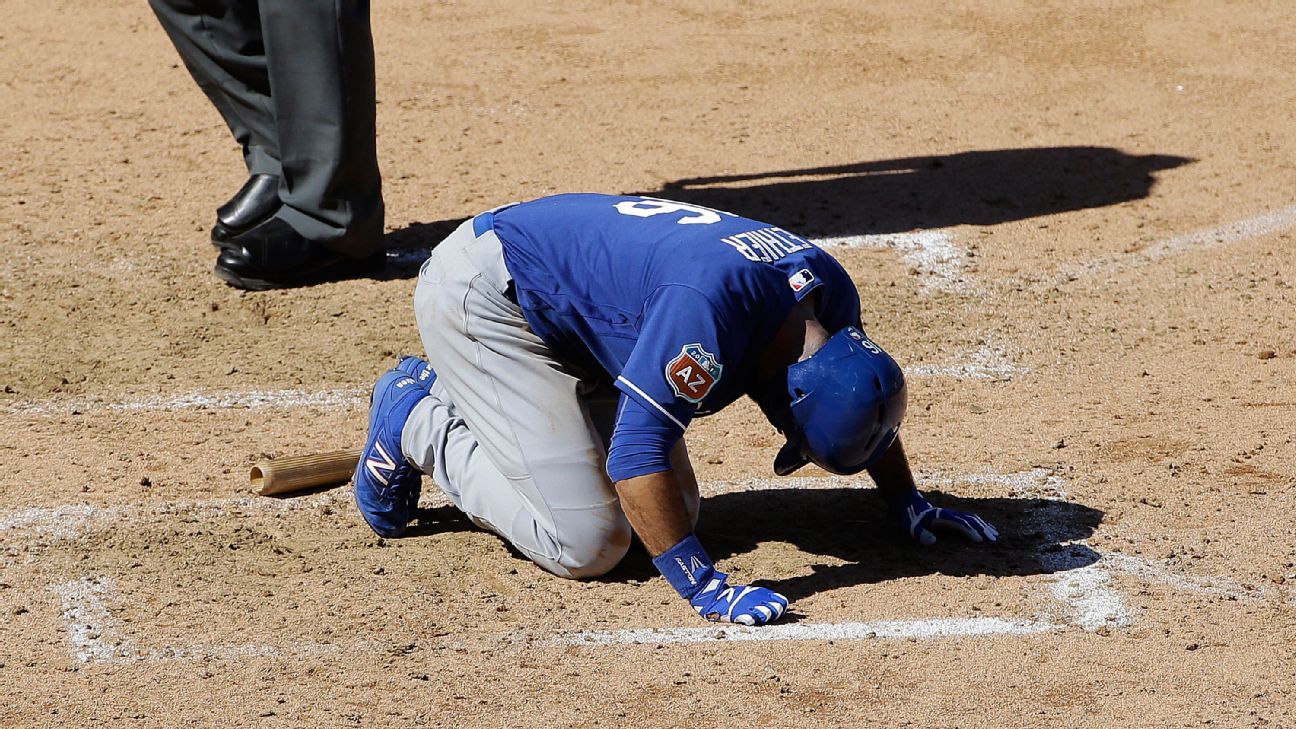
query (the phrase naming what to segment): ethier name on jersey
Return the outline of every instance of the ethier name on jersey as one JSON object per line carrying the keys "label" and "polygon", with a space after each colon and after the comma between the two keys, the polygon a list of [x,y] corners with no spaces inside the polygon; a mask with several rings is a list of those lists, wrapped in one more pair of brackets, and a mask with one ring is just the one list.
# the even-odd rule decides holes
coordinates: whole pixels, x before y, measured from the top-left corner
{"label": "ethier name on jersey", "polygon": [[731,246],[749,260],[754,262],[771,263],[794,253],[815,247],[810,242],[796,235],[777,227],[766,227],[722,238],[723,242]]}

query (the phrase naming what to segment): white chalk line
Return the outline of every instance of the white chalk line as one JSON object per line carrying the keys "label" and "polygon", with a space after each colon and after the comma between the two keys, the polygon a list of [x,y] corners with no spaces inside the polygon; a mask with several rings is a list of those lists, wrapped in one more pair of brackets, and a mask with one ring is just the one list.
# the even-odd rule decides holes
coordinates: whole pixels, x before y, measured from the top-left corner
{"label": "white chalk line", "polygon": [[[1148,583],[1160,583],[1181,591],[1249,602],[1270,599],[1277,593],[1265,586],[1250,587],[1227,577],[1192,576],[1173,570],[1169,565],[1116,552],[1100,553],[1083,543],[1067,539],[1046,511],[1034,511],[1019,520],[1019,527],[1037,529],[1053,547],[1036,555],[1041,565],[1056,575],[1051,589],[1055,598],[1071,608],[1070,621],[1088,630],[1123,627],[1133,623],[1134,618],[1121,597],[1111,585],[1113,572],[1124,573]],[[1034,498],[1063,503],[1071,502],[1064,479],[1045,469],[1036,469],[994,481],[1009,487],[1016,498]]]}
{"label": "white chalk line", "polygon": [[61,597],[66,636],[79,663],[106,662],[129,659],[136,651],[131,644],[117,636],[118,621],[106,606],[104,598],[115,585],[110,577],[101,576],[85,578],[51,586],[50,590]]}
{"label": "white chalk line", "polygon": [[1098,259],[1076,265],[1064,270],[1069,276],[1079,277],[1105,273],[1117,273],[1134,269],[1186,253],[1217,248],[1296,228],[1296,204],[1221,225],[1162,240],[1132,252]]}
{"label": "white chalk line", "polygon": [[357,388],[346,388],[311,392],[298,389],[235,391],[200,391],[175,395],[157,395],[112,402],[95,399],[52,399],[10,403],[0,411],[9,414],[79,414],[99,412],[142,412],[175,411],[194,409],[251,409],[308,407],[331,408],[364,406],[367,402],[368,391]]}
{"label": "white chalk line", "polygon": [[1133,618],[1122,596],[1111,585],[1112,577],[1100,562],[1084,567],[1058,572],[1050,588],[1055,599],[1069,609],[1069,621],[1087,631],[1094,631],[1104,627],[1111,628],[1125,627],[1133,623]]}
{"label": "white chalk line", "polygon": [[1057,630],[1064,626],[1044,622],[984,617],[861,622],[777,624],[752,628],[740,626],[677,628],[652,628],[599,631],[575,631],[561,633],[539,642],[550,645],[572,645],[668,644],[745,641],[846,641],[880,639],[930,639],[964,637],[1032,635]]}
{"label": "white chalk line", "polygon": [[350,494],[344,490],[334,490],[307,496],[285,499],[262,497],[236,497],[200,500],[181,500],[147,504],[131,504],[107,507],[84,504],[24,508],[0,513],[0,534],[7,532],[28,532],[53,542],[78,538],[93,530],[111,528],[124,523],[138,523],[150,518],[161,518],[179,515],[208,517],[255,512],[286,512],[311,510],[328,505],[349,504]]}
{"label": "white chalk line", "polygon": [[857,235],[812,239],[813,243],[824,249],[841,248],[885,248],[900,251],[903,260],[918,271],[921,292],[967,292],[976,288],[963,269],[966,252],[954,243],[953,233],[942,230],[925,230],[912,232],[888,234]]}
{"label": "white chalk line", "polygon": [[1039,499],[1051,503],[1050,508],[1028,510],[1019,520],[1018,527],[1038,531],[1045,542],[1035,556],[1041,567],[1052,574],[1050,593],[1066,614],[1060,618],[1087,631],[1122,628],[1133,623],[1133,617],[1121,594],[1113,588],[1111,576],[1099,553],[1084,543],[1070,540],[1064,526],[1057,523],[1056,510],[1051,504],[1064,504],[1070,501],[1066,479],[1048,469],[1036,468],[1000,482],[1017,499]]}
{"label": "white chalk line", "polygon": [[265,644],[200,645],[179,647],[167,647],[147,653],[129,656],[129,660],[142,661],[191,660],[259,658],[300,658],[336,654],[344,650],[351,651],[355,647],[336,644],[300,643],[287,648]]}
{"label": "white chalk line", "polygon": [[90,505],[82,504],[73,504],[48,508],[34,507],[15,510],[0,514],[0,534],[9,531],[30,531],[57,539],[69,539],[78,536],[92,517],[105,510]]}
{"label": "white chalk line", "polygon": [[1003,349],[986,345],[982,345],[975,349],[962,353],[953,364],[928,364],[924,363],[909,365],[904,368],[904,372],[908,376],[953,378],[966,380],[971,379],[981,379],[1003,381],[1010,380],[1014,375],[1028,372],[1026,368],[1014,364]]}

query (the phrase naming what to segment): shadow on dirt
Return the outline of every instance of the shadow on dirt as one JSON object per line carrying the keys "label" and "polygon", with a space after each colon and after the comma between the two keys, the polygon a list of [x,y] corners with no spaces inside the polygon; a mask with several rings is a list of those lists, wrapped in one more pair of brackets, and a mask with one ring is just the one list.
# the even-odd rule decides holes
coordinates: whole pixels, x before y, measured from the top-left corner
{"label": "shadow on dirt", "polygon": [[967,224],[985,226],[1070,211],[1107,206],[1148,197],[1157,179],[1152,173],[1194,162],[1189,158],[1166,155],[1132,155],[1115,148],[1075,146],[988,150],[764,173],[692,178],[672,182],[649,194],[732,212],[771,223],[810,237],[894,233]]}
{"label": "shadow on dirt", "polygon": [[[811,237],[896,233],[966,224],[986,226],[1069,211],[1107,206],[1148,197],[1156,181],[1154,173],[1194,162],[1191,158],[1167,155],[1132,155],[1115,148],[1076,146],[973,151],[945,155],[865,162],[836,166],[684,179],[666,183],[660,189],[635,193],[685,202],[737,213]],[[416,223],[387,235],[387,268],[374,279],[412,278],[432,248],[466,218]]]}
{"label": "shadow on dirt", "polygon": [[[1091,536],[1103,519],[1103,511],[1078,504],[1043,498],[960,498],[937,491],[924,492],[934,505],[976,513],[994,524],[1002,534],[999,543],[976,545],[950,535],[931,547],[918,547],[899,531],[873,488],[800,489],[785,488],[721,494],[704,499],[697,532],[712,558],[718,562],[756,550],[763,543],[786,543],[796,547],[809,574],[780,580],[763,579],[761,574],[737,575],[736,583],[766,586],[794,600],[838,588],[930,574],[1008,576],[1048,574],[1089,566],[1101,558],[1097,552],[1078,542]],[[412,538],[478,529],[453,505],[419,509],[405,537]],[[659,574],[637,539],[626,559],[609,574],[595,581],[614,582],[651,579]],[[516,559],[526,561],[527,557],[500,540]]]}
{"label": "shadow on dirt", "polygon": [[[931,574],[1009,576],[1044,574],[1082,567],[1097,561],[1101,556],[1085,545],[1070,543],[1088,538],[1102,521],[1102,511],[1078,504],[1039,498],[963,499],[936,491],[925,492],[934,505],[976,513],[994,524],[1001,533],[1001,541],[992,545],[974,545],[954,536],[945,536],[938,544],[926,548],[915,545],[896,528],[875,490],[862,488],[812,489],[789,488],[724,494],[704,499],[697,532],[712,558],[718,561],[753,551],[763,542],[785,542],[804,552],[804,563],[813,573],[780,580],[763,579],[759,573],[741,576],[795,600],[836,588]],[[643,549],[637,547],[606,580],[647,579],[658,574]]]}
{"label": "shadow on dirt", "polygon": [[436,534],[477,530],[478,528],[460,511],[455,506],[446,506],[416,509],[414,519],[402,538],[430,536]]}

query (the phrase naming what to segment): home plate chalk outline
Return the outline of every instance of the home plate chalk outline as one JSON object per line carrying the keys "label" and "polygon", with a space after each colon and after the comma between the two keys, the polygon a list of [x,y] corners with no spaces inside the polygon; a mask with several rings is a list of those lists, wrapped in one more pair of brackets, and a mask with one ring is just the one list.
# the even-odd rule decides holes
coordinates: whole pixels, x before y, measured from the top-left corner
{"label": "home plate chalk outline", "polygon": [[[727,625],[698,625],[600,631],[580,630],[546,634],[510,633],[496,636],[497,642],[527,646],[597,646],[623,644],[691,644],[725,641],[834,641],[886,639],[932,639],[1035,635],[1071,629],[1117,629],[1134,623],[1134,615],[1114,586],[1115,571],[1182,590],[1240,600],[1271,598],[1272,590],[1246,587],[1226,578],[1185,576],[1157,563],[1122,554],[1101,555],[1092,565],[1064,550],[1040,556],[1043,567],[1057,572],[1044,577],[1045,592],[1056,605],[1031,619],[1003,617],[935,617],[926,619],[792,624],[749,628]],[[377,642],[338,644],[305,643],[277,646],[265,644],[179,645],[144,651],[121,633],[122,623],[111,613],[116,587],[111,575],[91,575],[49,586],[61,599],[65,635],[74,658],[81,664],[171,660],[306,657],[349,651],[378,651],[387,649]],[[153,517],[194,513],[211,515],[315,508],[324,503],[347,503],[349,495],[339,490],[292,501],[260,498],[201,500],[101,509],[86,507],[74,513],[83,518],[54,530],[54,519],[70,514],[65,507],[0,513],[0,529],[17,534],[28,532],[52,541],[75,539],[91,530],[112,528]],[[1020,472],[959,474],[943,471],[919,473],[921,482],[933,485],[968,484],[1002,488],[1016,497],[1067,501],[1066,480],[1047,469],[1038,468]],[[821,478],[749,479],[702,484],[706,496],[736,491],[794,488],[829,489],[856,485],[854,480],[842,477]],[[1029,528],[1040,528],[1047,537],[1049,524],[1028,524]],[[441,500],[432,500],[428,505],[443,505]]]}
{"label": "home plate chalk outline", "polygon": [[[880,639],[927,639],[1000,636],[1025,636],[1060,631],[1072,625],[1088,631],[1128,627],[1134,621],[1120,594],[1113,589],[1111,576],[1100,560],[1090,565],[1063,550],[1061,558],[1039,553],[1040,565],[1049,570],[1064,570],[1048,576],[1049,592],[1059,606],[1031,620],[995,617],[926,619],[836,623],[802,623],[746,628],[740,626],[667,628],[647,628],[601,631],[569,631],[538,640],[539,644],[575,646],[597,645],[702,643],[727,641],[810,640],[833,641]],[[933,485],[974,484],[1006,488],[1016,497],[1066,501],[1065,479],[1046,469],[1034,469],[1017,473],[953,475],[947,472],[918,472],[918,482]],[[849,488],[857,482],[847,477],[795,478],[755,479],[705,484],[700,488],[704,495],[744,490]],[[1031,523],[1050,539],[1058,530]],[[1064,548],[1072,542],[1052,538]]]}
{"label": "home plate chalk outline", "polygon": [[917,271],[921,293],[939,292],[966,293],[976,288],[962,266],[967,253],[954,243],[953,233],[944,230],[934,229],[902,233],[858,235],[812,239],[813,243],[824,249],[843,248],[885,248],[900,251],[903,260]]}

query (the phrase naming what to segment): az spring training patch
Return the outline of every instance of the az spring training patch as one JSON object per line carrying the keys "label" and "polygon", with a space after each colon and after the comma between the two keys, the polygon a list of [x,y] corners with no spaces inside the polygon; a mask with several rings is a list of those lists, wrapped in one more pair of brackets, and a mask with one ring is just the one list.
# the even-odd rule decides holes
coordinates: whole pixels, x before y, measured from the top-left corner
{"label": "az spring training patch", "polygon": [[683,399],[696,404],[701,402],[720,378],[723,368],[714,355],[706,351],[700,343],[692,343],[684,346],[678,356],[668,362],[666,366],[666,377],[676,395]]}

